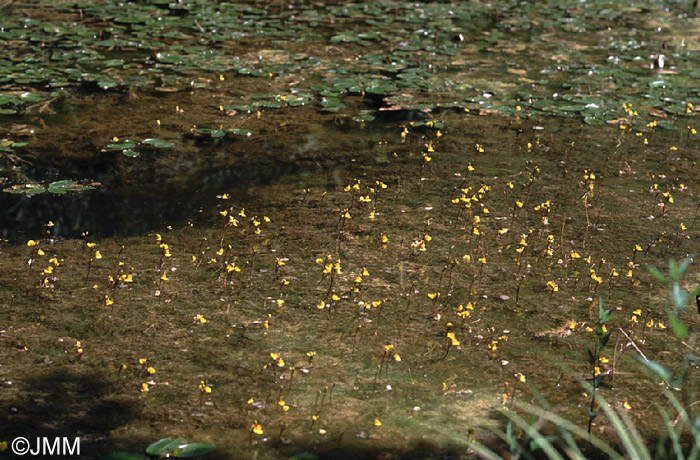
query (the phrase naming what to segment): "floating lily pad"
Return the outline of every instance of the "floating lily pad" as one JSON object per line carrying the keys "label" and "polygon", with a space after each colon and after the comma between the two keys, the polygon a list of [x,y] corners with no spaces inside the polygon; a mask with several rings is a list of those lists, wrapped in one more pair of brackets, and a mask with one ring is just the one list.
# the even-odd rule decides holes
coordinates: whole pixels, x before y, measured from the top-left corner
{"label": "floating lily pad", "polygon": [[15,185],[9,188],[4,189],[3,191],[15,194],[33,195],[42,193],[46,191],[46,187],[36,184],[24,184],[22,185]]}
{"label": "floating lily pad", "polygon": [[173,439],[169,438],[164,438],[154,443],[147,447],[146,452],[149,455],[159,457],[189,458],[205,454],[213,450],[214,445],[210,443],[188,443],[182,438]]}
{"label": "floating lily pad", "polygon": [[153,138],[144,139],[144,140],[140,142],[143,144],[149,145],[156,148],[167,148],[171,147],[175,145],[174,143],[165,141],[161,139]]}
{"label": "floating lily pad", "polygon": [[56,194],[63,194],[67,192],[73,191],[77,191],[90,190],[95,188],[93,186],[83,185],[74,182],[70,180],[63,180],[50,183],[48,187],[48,192]]}
{"label": "floating lily pad", "polygon": [[226,130],[227,133],[231,133],[235,135],[251,136],[252,132],[250,130],[244,129],[240,129],[236,128],[234,129],[230,129]]}

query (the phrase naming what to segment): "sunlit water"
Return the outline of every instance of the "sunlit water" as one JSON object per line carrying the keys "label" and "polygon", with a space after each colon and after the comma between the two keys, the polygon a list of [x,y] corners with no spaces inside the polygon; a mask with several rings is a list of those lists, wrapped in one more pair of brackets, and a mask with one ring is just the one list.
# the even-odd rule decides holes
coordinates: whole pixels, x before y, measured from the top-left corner
{"label": "sunlit water", "polygon": [[[466,439],[489,440],[484,429],[499,426],[498,410],[519,400],[535,402],[529,388],[535,388],[558,410],[586,427],[590,397],[574,379],[592,375],[584,347],[594,347],[599,298],[616,313],[609,329],[621,328],[650,357],[671,366],[680,354],[666,324],[664,293],[645,270],[645,263],[665,267],[669,257],[681,258],[698,250],[698,139],[692,119],[672,122],[673,131],[628,119],[596,125],[558,118],[529,117],[527,113],[487,116],[467,104],[443,109],[380,111],[371,95],[345,97],[347,106],[372,112],[378,119],[365,123],[314,106],[220,110],[231,92],[262,91],[260,79],[207,72],[193,75],[216,82],[214,88],[171,93],[97,94],[68,99],[63,108],[40,124],[36,115],[3,122],[9,134],[18,121],[36,129],[27,148],[33,157],[22,173],[43,183],[66,178],[93,183],[95,190],[33,196],[3,194],[0,299],[5,320],[0,324],[4,358],[0,369],[2,408],[7,417],[0,441],[22,436],[81,436],[84,452],[142,451],[151,442],[168,436],[215,443],[220,458],[276,458],[310,450],[325,458],[453,458],[466,455]],[[624,336],[615,332],[604,354],[603,372],[615,368],[614,390],[600,390],[618,408],[625,404],[651,437],[662,421],[646,407],[660,389],[644,375],[629,351],[619,352]],[[150,137],[176,142],[169,148],[142,146],[134,159],[106,145]],[[194,125],[214,129],[248,129],[252,134],[215,136],[193,132]],[[593,424],[596,435],[611,433],[602,417]]]}

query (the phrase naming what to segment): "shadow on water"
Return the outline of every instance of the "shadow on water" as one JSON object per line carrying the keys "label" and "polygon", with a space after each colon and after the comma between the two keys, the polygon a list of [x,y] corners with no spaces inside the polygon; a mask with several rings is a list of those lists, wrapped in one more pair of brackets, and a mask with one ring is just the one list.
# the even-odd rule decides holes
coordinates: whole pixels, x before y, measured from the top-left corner
{"label": "shadow on water", "polygon": [[38,438],[50,438],[65,437],[72,441],[78,435],[81,439],[80,447],[82,458],[93,458],[102,445],[108,444],[110,431],[131,422],[138,417],[139,409],[136,405],[121,396],[119,385],[95,373],[80,373],[65,367],[60,367],[23,379],[22,388],[23,397],[3,401],[0,405],[4,420],[2,424],[2,440],[9,442],[17,437],[23,437],[33,442]]}
{"label": "shadow on water", "polygon": [[[176,140],[176,147],[171,149],[139,148],[139,158],[127,158],[118,151],[104,149],[97,141],[84,139],[82,133],[66,140],[60,123],[29,151],[22,155],[32,161],[22,169],[22,173],[45,185],[55,180],[69,178],[83,182],[99,182],[95,190],[57,195],[46,192],[31,196],[0,192],[0,237],[11,240],[43,237],[48,221],[53,222],[52,237],[79,238],[88,230],[92,237],[123,237],[139,235],[168,225],[181,226],[198,214],[198,209],[212,207],[217,201],[216,196],[225,192],[241,203],[255,202],[256,187],[284,181],[298,183],[300,192],[305,186],[308,176],[320,173],[337,182],[339,173],[355,162],[362,164],[366,155],[373,160],[379,137],[386,129],[386,123],[377,123],[370,129],[364,129],[364,140],[358,143],[353,131],[345,123],[313,121],[309,123],[284,123],[285,128],[274,128],[274,122],[261,123],[253,137],[212,139],[189,135]],[[88,133],[94,137],[108,139],[106,132],[112,130],[103,128],[100,133]]]}
{"label": "shadow on water", "polygon": [[[79,238],[87,229],[94,237],[122,237],[140,235],[157,228],[161,229],[168,225],[184,225],[202,207],[207,207],[216,202],[216,196],[225,191],[242,202],[249,201],[256,187],[284,179],[289,176],[327,168],[326,160],[316,160],[321,154],[315,151],[306,161],[298,155],[283,150],[275,141],[267,139],[255,139],[247,142],[210,144],[198,142],[166,160],[156,157],[160,152],[144,152],[141,160],[128,164],[125,157],[117,153],[81,159],[63,159],[57,177],[87,177],[101,184],[96,190],[58,195],[47,193],[31,196],[0,193],[0,228],[4,239],[41,238],[47,222],[55,223],[51,233],[54,237]],[[47,160],[45,155],[35,152],[40,159],[32,166],[38,170],[44,169],[38,162]],[[42,181],[47,183],[55,179],[48,177]]]}

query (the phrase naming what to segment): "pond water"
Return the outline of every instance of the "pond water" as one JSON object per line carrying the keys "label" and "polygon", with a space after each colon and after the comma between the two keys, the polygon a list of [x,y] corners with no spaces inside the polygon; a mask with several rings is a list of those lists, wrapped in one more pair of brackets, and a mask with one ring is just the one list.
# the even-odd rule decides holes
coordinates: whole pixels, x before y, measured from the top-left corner
{"label": "pond water", "polygon": [[[645,355],[673,368],[683,353],[667,322],[665,291],[645,269],[646,264],[662,267],[698,251],[698,151],[695,16],[689,5],[672,2],[441,3],[251,2],[162,1],[122,3],[105,1],[5,5],[0,50],[0,156],[4,193],[0,194],[1,408],[5,416],[0,437],[79,436],[85,457],[121,451],[140,453],[152,442],[169,436],[217,445],[208,458],[287,458],[306,450],[322,458],[466,458],[469,438],[497,445],[491,430],[503,429],[501,411],[540,392],[557,411],[586,428],[591,397],[574,378],[592,375],[586,348],[595,348],[599,301],[613,311],[611,342],[595,360],[604,374],[616,369],[602,395],[633,418],[648,440],[657,436],[664,422],[652,404],[663,389],[646,375],[625,344],[633,342]],[[593,421],[593,433],[614,439],[610,424],[601,416]]]}

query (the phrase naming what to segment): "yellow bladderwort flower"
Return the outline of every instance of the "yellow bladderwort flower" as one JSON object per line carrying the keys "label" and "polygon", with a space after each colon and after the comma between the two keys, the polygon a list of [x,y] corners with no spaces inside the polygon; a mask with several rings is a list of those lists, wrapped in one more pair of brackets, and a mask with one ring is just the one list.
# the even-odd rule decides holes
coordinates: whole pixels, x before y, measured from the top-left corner
{"label": "yellow bladderwort flower", "polygon": [[456,346],[460,345],[460,343],[456,338],[454,332],[447,332],[446,336],[449,340],[450,338],[451,344],[452,346]]}
{"label": "yellow bladderwort flower", "polygon": [[253,434],[254,433],[258,435],[262,435],[264,432],[261,425],[257,423],[257,421],[255,421],[255,423],[251,426],[251,430]]}

